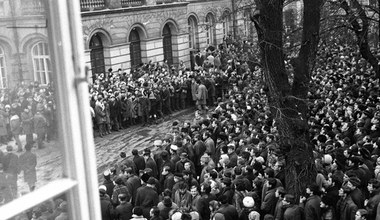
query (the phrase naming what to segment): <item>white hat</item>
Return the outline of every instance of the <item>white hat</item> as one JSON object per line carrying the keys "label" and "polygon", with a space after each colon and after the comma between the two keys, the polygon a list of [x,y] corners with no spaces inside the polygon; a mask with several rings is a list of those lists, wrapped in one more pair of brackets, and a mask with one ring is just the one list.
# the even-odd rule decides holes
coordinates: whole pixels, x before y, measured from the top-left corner
{"label": "white hat", "polygon": [[178,146],[176,145],[171,145],[170,148],[171,149],[174,151],[177,151],[178,150]]}
{"label": "white hat", "polygon": [[161,146],[162,145],[162,141],[160,140],[155,140],[153,144],[155,146]]}
{"label": "white hat", "polygon": [[332,156],[328,154],[324,155],[324,156],[323,160],[324,158],[324,163],[327,164],[331,164],[332,162]]}
{"label": "white hat", "polygon": [[244,207],[249,208],[255,207],[254,206],[255,203],[253,198],[251,197],[244,197],[243,202]]}
{"label": "white hat", "polygon": [[98,189],[101,190],[102,189],[106,191],[107,191],[107,187],[104,185],[100,185]]}
{"label": "white hat", "polygon": [[110,174],[110,170],[105,170],[107,171],[104,171],[103,175],[105,176],[109,176]]}

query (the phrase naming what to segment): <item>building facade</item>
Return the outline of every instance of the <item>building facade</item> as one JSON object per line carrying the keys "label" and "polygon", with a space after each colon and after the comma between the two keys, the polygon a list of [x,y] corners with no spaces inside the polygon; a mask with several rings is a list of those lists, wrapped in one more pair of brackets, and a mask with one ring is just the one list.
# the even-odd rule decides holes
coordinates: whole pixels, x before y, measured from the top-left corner
{"label": "building facade", "polygon": [[[215,46],[223,41],[223,37],[232,33],[233,26],[232,5],[231,0],[114,0],[80,0],[83,36],[85,48],[85,61],[89,69],[89,76],[106,72],[110,67],[116,72],[119,68],[126,71],[143,63],[152,62],[166,62],[170,65],[176,66],[182,61],[190,68],[191,55],[199,49],[203,49],[210,45]],[[43,85],[47,85],[50,81],[52,66],[49,54],[47,32],[47,21],[45,11],[45,0],[0,0],[0,88],[9,88],[20,82],[38,82]]]}

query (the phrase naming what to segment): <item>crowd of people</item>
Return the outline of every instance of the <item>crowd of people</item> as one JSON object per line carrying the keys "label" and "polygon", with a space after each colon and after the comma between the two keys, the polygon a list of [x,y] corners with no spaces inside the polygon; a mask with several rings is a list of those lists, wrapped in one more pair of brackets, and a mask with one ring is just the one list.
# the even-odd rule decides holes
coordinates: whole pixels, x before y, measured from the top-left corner
{"label": "crowd of people", "polygon": [[[169,132],[162,140],[157,140],[142,151],[134,149],[131,156],[121,151],[119,160],[105,171],[99,189],[102,219],[169,220],[260,220],[265,219],[288,220],[349,220],[370,220],[380,218],[380,123],[380,96],[379,79],[376,79],[370,66],[362,59],[353,46],[322,45],[319,50],[309,92],[309,132],[318,174],[300,198],[286,191],[285,171],[286,161],[280,149],[279,136],[275,116],[271,114],[261,68],[247,61],[257,52],[250,50],[246,42],[236,41],[226,42],[215,50],[209,48],[195,56],[195,69],[191,70],[182,64],[177,70],[166,64],[145,64],[128,74],[118,71],[96,76],[90,90],[94,128],[100,137],[138,123],[145,126],[171,115],[173,111],[196,106],[193,121],[174,121]],[[59,215],[67,216],[67,203],[61,198],[31,210],[34,219],[55,219]]]}
{"label": "crowd of people", "polygon": [[[380,161],[379,154],[380,118],[379,79],[376,79],[370,67],[353,48],[346,46],[325,45],[319,52],[309,94],[309,122],[311,143],[313,147],[318,174],[300,198],[286,191],[286,186],[284,169],[286,162],[280,150],[276,120],[270,111],[260,68],[251,67],[245,62],[236,58],[233,54],[247,53],[238,42],[217,50],[226,61],[223,65],[216,67],[215,62],[207,72],[204,67],[191,71],[185,69],[179,76],[185,76],[193,82],[188,84],[189,102],[194,101],[197,108],[193,121],[174,121],[170,132],[164,139],[155,141],[152,146],[148,146],[141,152],[133,150],[131,156],[121,152],[119,161],[103,173],[104,179],[99,190],[103,219],[218,219],[231,220],[235,219],[248,220],[271,219],[340,219],[374,219],[380,217]],[[218,75],[228,83],[212,96],[213,89],[209,82]],[[142,82],[140,97],[144,98],[144,92],[154,87],[155,79],[146,76],[147,80]],[[217,57],[212,52],[208,51],[206,57]],[[216,107],[210,107],[215,103]]]}
{"label": "crowd of people", "polygon": [[17,182],[20,174],[23,173],[24,180],[27,184],[30,191],[34,191],[37,179],[36,174],[37,156],[32,150],[33,146],[39,149],[45,148],[45,143],[50,141],[56,138],[56,109],[53,85],[43,86],[36,82],[29,83],[31,84],[22,83],[13,89],[2,89],[0,96],[0,141],[2,146],[6,146],[4,151],[0,148],[0,205],[7,203],[11,201],[19,196],[18,186]]}

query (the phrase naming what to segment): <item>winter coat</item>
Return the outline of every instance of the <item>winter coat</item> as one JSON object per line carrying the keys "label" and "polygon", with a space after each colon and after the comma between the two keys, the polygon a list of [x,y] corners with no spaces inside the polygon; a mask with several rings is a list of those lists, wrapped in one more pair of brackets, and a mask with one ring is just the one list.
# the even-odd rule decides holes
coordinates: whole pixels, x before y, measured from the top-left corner
{"label": "winter coat", "polygon": [[150,214],[150,209],[158,204],[159,200],[158,194],[155,189],[148,186],[142,186],[137,190],[135,206],[139,206],[142,207],[144,215],[144,217],[149,218]]}
{"label": "winter coat", "polygon": [[141,188],[141,182],[139,178],[135,175],[132,176],[131,176],[127,179],[126,183],[125,183],[129,193],[132,197],[132,204],[136,203],[135,202],[137,190],[140,186]]}
{"label": "winter coat", "polygon": [[[145,168],[145,161],[143,157],[138,155],[137,155],[133,157],[133,161],[135,164],[138,171],[140,170],[144,170]],[[138,174],[137,172],[136,174]]]}
{"label": "winter coat", "polygon": [[199,85],[196,95],[197,99],[197,100],[196,104],[199,105],[206,105],[208,96],[208,92],[206,86],[202,84]]}
{"label": "winter coat", "polygon": [[199,199],[197,204],[196,205],[197,212],[199,213],[200,217],[200,218],[205,220],[210,219],[211,212],[209,208],[209,202],[216,199],[217,198],[213,195],[203,194],[200,199]]}
{"label": "winter coat", "polygon": [[214,155],[216,150],[214,141],[213,140],[210,136],[209,138],[207,138],[204,142],[204,143],[206,147],[206,151],[207,153],[208,151],[209,155]]}
{"label": "winter coat", "polygon": [[348,195],[344,200],[342,199],[339,200],[337,205],[337,209],[338,215],[340,220],[354,220],[356,212],[358,209],[357,205],[353,202],[352,198]]}
{"label": "winter coat", "polygon": [[305,218],[305,220],[317,220],[321,219],[321,210],[320,205],[321,199],[318,195],[314,195],[307,198],[304,208]]}
{"label": "winter coat", "polygon": [[33,121],[33,116],[31,112],[22,112],[21,115],[21,124],[24,134],[32,134],[34,130]]}
{"label": "winter coat", "polygon": [[158,169],[155,161],[150,157],[145,161],[145,168],[149,168],[152,169],[152,176],[155,178],[159,177],[158,176]]}
{"label": "winter coat", "polygon": [[191,83],[191,92],[193,101],[196,101],[197,99],[197,93],[199,85],[196,83]]}
{"label": "winter coat", "polygon": [[235,220],[239,219],[239,217],[238,213],[236,209],[233,205],[227,204],[222,204],[218,210],[217,209],[217,213],[222,213],[224,215],[225,219],[226,220]]}
{"label": "winter coat", "polygon": [[268,190],[265,195],[262,202],[261,207],[262,212],[263,210],[263,214],[269,214],[273,215],[275,210],[277,199],[276,201],[275,192],[276,189],[274,188],[275,189]]}
{"label": "winter coat", "polygon": [[187,191],[182,195],[181,195],[179,190],[177,190],[174,195],[174,201],[172,201],[180,207],[178,208],[183,208],[188,210],[192,207],[191,206],[192,197],[189,191]]}
{"label": "winter coat", "polygon": [[98,125],[101,124],[105,123],[106,121],[106,114],[104,105],[97,103],[94,110],[95,112],[95,120]]}
{"label": "winter coat", "polygon": [[37,181],[36,172],[37,158],[36,154],[33,153],[29,151],[27,151],[20,155],[19,160],[20,171],[24,171],[24,178],[25,182],[29,183],[33,185]]}
{"label": "winter coat", "polygon": [[38,134],[43,133],[45,133],[46,132],[47,122],[44,116],[40,113],[36,113],[36,115],[34,117],[33,122],[34,128],[34,132]]}
{"label": "winter coat", "polygon": [[[283,217],[283,220],[304,220],[303,212],[301,208],[297,205],[289,205],[291,206],[282,207],[285,209]],[[314,220],[318,220],[320,219],[316,219]]]}
{"label": "winter coat", "polygon": [[21,124],[21,120],[19,116],[18,115],[14,115],[10,117],[10,125],[11,131],[13,135],[17,135],[21,134],[22,130]]}
{"label": "winter coat", "polygon": [[131,203],[127,202],[126,203],[118,205],[115,209],[115,219],[120,220],[130,220],[132,217],[132,213],[133,207]]}
{"label": "winter coat", "polygon": [[111,123],[110,114],[110,108],[109,103],[105,102],[104,104],[105,112],[105,122],[106,124],[110,124]]}
{"label": "winter coat", "polygon": [[19,172],[19,157],[15,154],[11,152],[12,153],[7,153],[3,158],[4,172],[7,173],[14,174],[12,175],[17,175]]}
{"label": "winter coat", "polygon": [[101,212],[102,220],[112,220],[114,215],[114,209],[112,204],[110,200],[103,196],[101,196],[100,199],[101,208]]}
{"label": "winter coat", "polygon": [[4,136],[8,134],[7,131],[6,124],[7,126],[7,116],[4,111],[0,111],[0,136]]}

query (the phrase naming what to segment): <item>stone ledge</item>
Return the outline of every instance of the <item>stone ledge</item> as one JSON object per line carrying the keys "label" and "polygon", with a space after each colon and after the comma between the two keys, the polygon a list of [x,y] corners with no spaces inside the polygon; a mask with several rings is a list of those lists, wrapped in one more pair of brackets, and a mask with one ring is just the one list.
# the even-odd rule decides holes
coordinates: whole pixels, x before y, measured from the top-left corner
{"label": "stone ledge", "polygon": [[86,17],[100,15],[112,14],[123,13],[146,11],[158,9],[163,9],[179,7],[186,6],[191,2],[175,2],[173,3],[168,4],[164,4],[145,6],[147,5],[132,7],[125,8],[111,9],[107,9],[92,11],[82,11],[81,14],[82,17]]}

